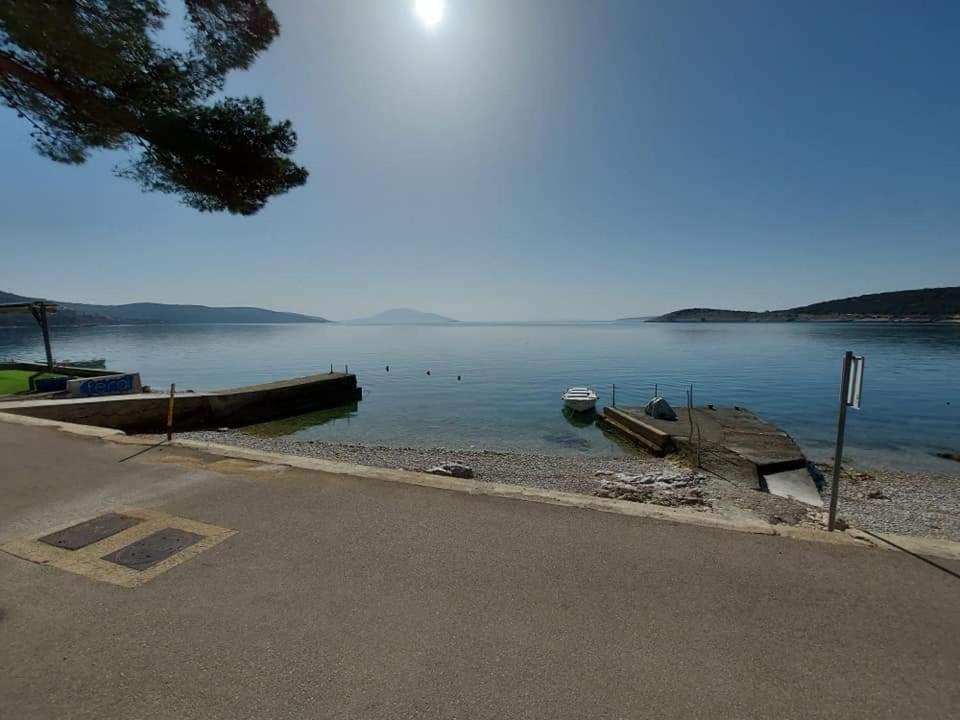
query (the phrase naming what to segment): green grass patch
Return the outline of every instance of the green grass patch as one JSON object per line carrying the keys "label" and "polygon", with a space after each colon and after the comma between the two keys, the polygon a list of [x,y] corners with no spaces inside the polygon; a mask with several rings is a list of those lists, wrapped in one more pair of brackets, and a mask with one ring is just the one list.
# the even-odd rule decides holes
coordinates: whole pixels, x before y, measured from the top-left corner
{"label": "green grass patch", "polygon": [[[19,370],[0,370],[0,395],[7,395],[26,391],[30,389],[29,379],[33,374],[32,372]],[[38,378],[45,378],[62,377],[61,375],[44,373]]]}

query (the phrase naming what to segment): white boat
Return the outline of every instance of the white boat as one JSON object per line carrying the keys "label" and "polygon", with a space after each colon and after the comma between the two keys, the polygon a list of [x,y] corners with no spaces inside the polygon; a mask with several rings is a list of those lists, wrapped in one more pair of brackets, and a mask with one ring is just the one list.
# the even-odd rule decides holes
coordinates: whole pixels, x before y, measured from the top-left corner
{"label": "white boat", "polygon": [[80,361],[64,360],[57,363],[59,366],[73,367],[85,369],[106,369],[106,359],[100,358]]}
{"label": "white boat", "polygon": [[575,412],[587,412],[595,410],[595,406],[598,398],[596,392],[589,388],[582,387],[569,388],[563,395],[562,398],[566,407]]}

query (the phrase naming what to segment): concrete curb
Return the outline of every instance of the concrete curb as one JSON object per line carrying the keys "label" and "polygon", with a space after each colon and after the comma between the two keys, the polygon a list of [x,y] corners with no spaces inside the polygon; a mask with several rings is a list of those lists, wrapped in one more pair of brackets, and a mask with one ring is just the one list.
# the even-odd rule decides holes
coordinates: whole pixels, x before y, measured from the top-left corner
{"label": "concrete curb", "polygon": [[[845,533],[827,533],[823,531],[772,524],[760,521],[728,518],[689,510],[616,500],[508,484],[446,477],[404,470],[381,468],[327,460],[253,450],[217,443],[175,439],[169,446],[193,450],[220,457],[289,467],[310,471],[413,485],[470,494],[536,502],[567,507],[752,534],[787,537],[793,539],[864,548],[880,546],[867,538]],[[112,442],[134,445],[152,445],[150,441],[130,436],[121,438],[111,437]]]}
{"label": "concrete curb", "polygon": [[[893,551],[892,547],[854,528],[842,533],[723,517],[684,509],[671,508],[507,484],[445,477],[410,471],[375,467],[335,461],[251,450],[231,445],[175,439],[166,446],[193,450],[216,456],[344,476],[399,483],[469,494],[535,502],[560,506],[759,535],[776,536],[803,541],[862,548],[880,548]],[[63,432],[89,437],[94,437],[117,444],[148,447],[156,444],[153,440],[128,435],[122,431],[0,413],[0,422],[28,426],[55,428]],[[913,553],[960,561],[960,543],[936,538],[905,536],[885,536]]]}
{"label": "concrete curb", "polygon": [[107,428],[36,418],[31,416],[0,412],[0,422],[15,425],[53,428],[67,433],[90,437],[98,437],[104,439],[127,437],[123,431]]}
{"label": "concrete curb", "polygon": [[175,440],[170,445],[228,458],[286,466],[304,470],[390,482],[394,482],[470,494],[530,501],[675,522],[736,530],[746,533],[776,535],[774,526],[760,522],[736,521],[687,510],[647,505],[508,484],[453,478],[402,470],[373,467],[320,459],[249,450],[228,445],[186,440]]}

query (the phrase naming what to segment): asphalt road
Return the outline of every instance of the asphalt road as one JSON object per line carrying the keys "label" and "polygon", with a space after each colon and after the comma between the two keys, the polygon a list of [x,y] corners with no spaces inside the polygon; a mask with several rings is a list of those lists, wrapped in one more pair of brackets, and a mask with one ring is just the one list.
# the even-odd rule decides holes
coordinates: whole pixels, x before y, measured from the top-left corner
{"label": "asphalt road", "polygon": [[560,507],[273,467],[257,468],[173,448],[157,449],[120,463],[137,450],[45,430],[0,424],[0,544],[37,535],[120,505],[141,507],[237,530],[236,535],[137,588],[121,588],[0,553],[0,715],[19,720],[61,718],[499,718],[956,718],[960,712],[960,580],[903,554],[725,531]]}

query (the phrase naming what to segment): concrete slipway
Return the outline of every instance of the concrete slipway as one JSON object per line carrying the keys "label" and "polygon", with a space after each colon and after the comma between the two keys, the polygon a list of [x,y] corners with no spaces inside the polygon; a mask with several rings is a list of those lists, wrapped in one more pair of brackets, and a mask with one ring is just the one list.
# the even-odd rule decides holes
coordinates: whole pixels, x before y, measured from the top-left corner
{"label": "concrete slipway", "polygon": [[744,487],[763,490],[782,497],[791,498],[816,507],[822,507],[823,503],[815,478],[808,469],[809,463],[799,447],[788,434],[768,421],[743,408],[710,406],[676,409],[676,420],[657,419],[646,414],[643,407],[604,407],[600,418],[607,426],[632,440],[657,456],[662,456],[675,452],[684,452],[701,467]]}

